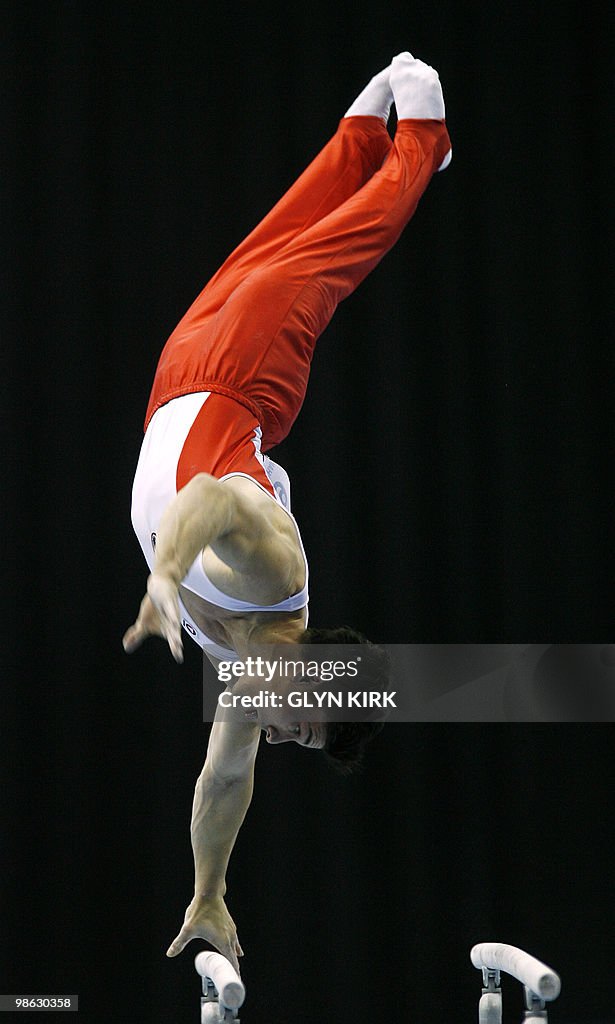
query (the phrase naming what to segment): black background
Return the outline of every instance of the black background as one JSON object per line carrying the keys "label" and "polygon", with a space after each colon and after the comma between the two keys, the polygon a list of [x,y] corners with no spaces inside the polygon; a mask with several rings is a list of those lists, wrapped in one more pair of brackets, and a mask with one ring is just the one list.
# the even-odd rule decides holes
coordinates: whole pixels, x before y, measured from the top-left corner
{"label": "black background", "polygon": [[[612,128],[607,89],[612,71],[613,5],[422,2],[279,4],[14,4],[3,25],[6,179],[2,375],[4,546],[2,992],[79,992],[83,1021],[197,1021],[199,985],[191,964],[196,944],[173,962],[163,956],[191,895],[192,868],[188,829],[193,785],[206,751],[199,651],[191,647],[180,669],[157,641],[127,659],[119,639],[137,611],[147,575],[129,520],[130,491],[151,379],[163,341],[207,278],[317,152],[366,80],[405,47],[440,70],[455,153],[451,170],[435,178],[400,243],[337,314],[317,349],[309,395],[292,436],[272,454],[287,468],[311,568],[311,622],[350,623],[382,642],[581,642],[607,640],[612,626],[613,534]],[[611,726],[389,726],[374,746],[364,775],[340,780],[316,756],[288,746],[259,752],[256,794],[229,869],[228,903],[245,950],[246,1024],[272,1021],[471,1020],[481,985],[467,955],[473,942],[495,938],[524,946],[560,969],[565,987],[553,1020],[613,1019],[613,746]],[[519,986],[507,986],[509,1020],[521,1018]]]}

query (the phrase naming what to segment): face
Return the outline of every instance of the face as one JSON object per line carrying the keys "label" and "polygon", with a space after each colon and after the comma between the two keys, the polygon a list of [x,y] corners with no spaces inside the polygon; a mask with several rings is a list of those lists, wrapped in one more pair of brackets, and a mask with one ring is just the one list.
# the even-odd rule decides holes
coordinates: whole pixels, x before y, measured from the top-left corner
{"label": "face", "polygon": [[[269,721],[260,725],[265,732],[267,743],[274,744],[289,742],[295,742],[304,747],[315,749],[323,749],[326,739],[326,725],[322,723],[313,723],[303,722],[286,724]],[[264,712],[264,718],[272,718],[273,716]]]}
{"label": "face", "polygon": [[[321,712],[306,708],[289,708],[286,699],[291,691],[297,691],[299,687],[303,692],[307,692],[312,688],[303,681],[299,684],[296,679],[280,677],[276,677],[267,684],[267,689],[274,691],[281,700],[281,707],[264,707],[244,712],[246,719],[258,725],[265,733],[267,742],[271,744],[294,742],[309,749],[321,749],[325,746],[327,735],[327,727]],[[262,689],[262,684],[257,681],[243,679],[233,687],[233,693],[241,695],[253,695]],[[302,717],[311,711],[310,722]],[[320,717],[320,721],[314,721],[313,717]],[[310,685],[316,685],[317,680]]]}

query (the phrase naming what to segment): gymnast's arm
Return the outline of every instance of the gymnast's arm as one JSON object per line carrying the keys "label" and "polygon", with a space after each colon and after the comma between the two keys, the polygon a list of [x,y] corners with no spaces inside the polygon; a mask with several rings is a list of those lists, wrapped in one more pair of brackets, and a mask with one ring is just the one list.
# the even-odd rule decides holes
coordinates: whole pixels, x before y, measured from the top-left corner
{"label": "gymnast's arm", "polygon": [[209,474],[201,473],[193,477],[168,505],[162,517],[157,535],[155,568],[147,581],[147,593],[143,599],[137,620],[123,637],[124,649],[131,654],[147,636],[156,634],[166,638],[176,662],[183,661],[178,595],[178,587],[200,550],[229,529],[233,518],[233,495]]}
{"label": "gymnast's arm", "polygon": [[230,482],[221,482],[207,473],[198,473],[177,494],[164,511],[157,535],[155,567],[147,582],[147,593],[142,602],[138,618],[125,634],[123,641],[125,650],[130,653],[149,635],[159,635],[166,639],[177,662],[183,661],[178,594],[178,588],[198,554],[209,545],[213,545],[231,567],[241,572],[252,571],[262,580],[279,573],[281,567],[294,564],[288,557],[288,540],[275,529],[258,496],[248,496]]}
{"label": "gymnast's arm", "polygon": [[254,766],[260,735],[260,727],[246,722],[222,721],[218,719],[219,711],[212,727],[205,764],[196,784],[192,813],[191,836],[195,867],[195,895],[187,909],[182,928],[168,950],[168,956],[177,956],[191,939],[199,937],[211,943],[238,968],[238,957],[241,953],[234,923],[224,903],[226,872],[231,853],[251,800],[253,790]]}

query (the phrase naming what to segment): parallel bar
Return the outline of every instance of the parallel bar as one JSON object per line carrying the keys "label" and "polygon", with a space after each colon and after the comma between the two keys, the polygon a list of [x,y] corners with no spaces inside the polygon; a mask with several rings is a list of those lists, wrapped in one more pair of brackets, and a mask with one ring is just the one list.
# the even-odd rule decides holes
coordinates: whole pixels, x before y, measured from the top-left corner
{"label": "parallel bar", "polygon": [[202,951],[195,957],[195,967],[198,974],[202,977],[210,978],[218,993],[219,1003],[231,1010],[237,1010],[243,1004],[245,997],[245,988],[239,976],[228,960],[219,953],[211,951]]}
{"label": "parallel bar", "polygon": [[552,1001],[560,995],[561,983],[559,976],[550,968],[519,948],[503,943],[490,942],[476,945],[471,952],[471,961],[476,968],[481,970],[485,967],[492,970],[500,970],[510,975],[526,986],[537,996],[546,1001]]}

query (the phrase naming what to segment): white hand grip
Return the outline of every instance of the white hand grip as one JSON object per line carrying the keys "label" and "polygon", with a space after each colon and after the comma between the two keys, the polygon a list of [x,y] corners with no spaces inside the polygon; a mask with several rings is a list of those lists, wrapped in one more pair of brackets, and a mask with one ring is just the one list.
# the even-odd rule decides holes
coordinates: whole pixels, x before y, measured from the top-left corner
{"label": "white hand grip", "polygon": [[477,944],[471,951],[471,961],[477,969],[487,968],[493,970],[500,970],[510,975],[526,986],[537,996],[547,1001],[552,1001],[560,995],[561,983],[559,976],[551,969],[519,948],[507,944],[494,942]]}
{"label": "white hand grip", "polygon": [[479,1003],[479,1024],[502,1024],[502,998],[500,993],[490,992],[483,995]]}
{"label": "white hand grip", "polygon": [[198,975],[211,979],[218,993],[219,1002],[229,1009],[236,1010],[243,1004],[245,997],[245,988],[239,976],[228,960],[220,954],[212,951],[202,951],[195,957],[195,967]]}
{"label": "white hand grip", "polygon": [[201,1024],[219,1024],[224,1019],[223,1016],[225,1011],[221,1008],[219,1002],[203,1002],[201,1008]]}

